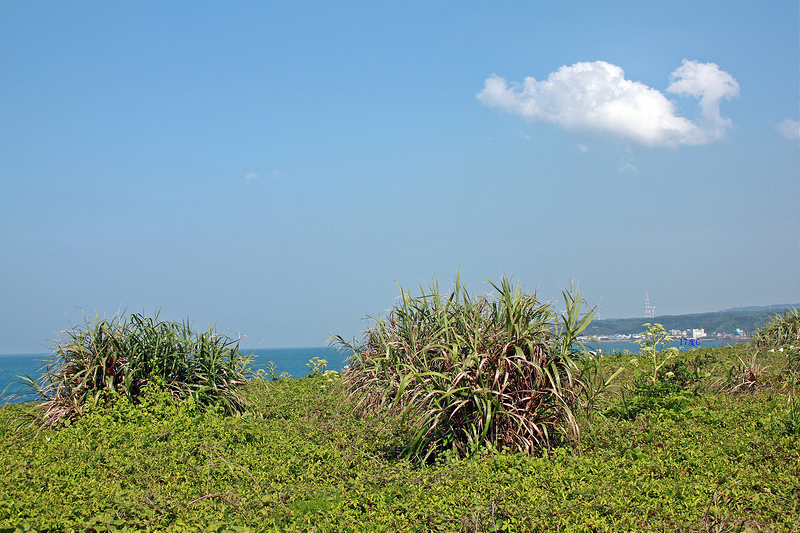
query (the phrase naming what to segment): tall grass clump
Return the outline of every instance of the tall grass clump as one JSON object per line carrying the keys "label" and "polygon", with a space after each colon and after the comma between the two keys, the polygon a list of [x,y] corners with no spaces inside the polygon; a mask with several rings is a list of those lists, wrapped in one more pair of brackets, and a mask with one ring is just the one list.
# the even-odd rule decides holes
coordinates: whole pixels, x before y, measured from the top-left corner
{"label": "tall grass clump", "polygon": [[83,325],[66,330],[63,339],[55,343],[54,350],[41,378],[37,381],[27,380],[36,399],[41,401],[43,424],[51,425],[81,415],[87,405],[103,400],[124,397],[135,403],[139,400],[147,386],[165,391],[176,401],[190,400],[201,407],[219,405],[228,413],[242,412],[245,402],[238,389],[252,376],[249,357],[238,352],[238,341],[216,333],[212,327],[201,333],[194,332],[188,321],[182,323],[163,321],[132,313],[129,317],[117,316],[111,319],[85,318]]}
{"label": "tall grass clump", "polygon": [[572,289],[563,293],[566,312],[560,316],[550,303],[539,302],[535,294],[524,293],[504,277],[498,285],[491,283],[498,296],[471,297],[457,275],[453,291],[443,295],[435,279],[430,290],[415,296],[400,287],[401,299],[386,318],[373,319],[361,342],[347,342],[336,336],[333,341],[353,352],[343,378],[362,411],[374,413],[399,409],[413,420],[414,433],[408,451],[408,456],[427,459],[447,449],[459,456],[471,455],[482,449],[511,450],[532,454],[564,440],[578,441],[580,432],[574,412],[582,389],[575,357],[584,352],[577,336],[590,324],[594,311],[580,315],[582,300]]}
{"label": "tall grass clump", "polygon": [[758,348],[792,345],[796,346],[800,345],[800,310],[794,308],[785,310],[783,314],[778,314],[765,326],[756,331],[751,339],[751,344]]}

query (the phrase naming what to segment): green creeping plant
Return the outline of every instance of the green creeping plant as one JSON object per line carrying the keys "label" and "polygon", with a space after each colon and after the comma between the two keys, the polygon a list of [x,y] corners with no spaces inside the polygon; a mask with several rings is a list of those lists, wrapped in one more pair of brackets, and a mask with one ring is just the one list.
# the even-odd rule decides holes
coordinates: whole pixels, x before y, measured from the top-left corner
{"label": "green creeping plant", "polygon": [[[752,530],[790,531],[800,522],[799,493],[800,436],[786,433],[782,424],[788,415],[788,393],[781,384],[745,395],[731,395],[725,389],[686,396],[682,410],[646,410],[631,418],[596,418],[592,438],[580,449],[557,444],[538,456],[486,449],[468,458],[444,452],[425,464],[404,458],[417,429],[401,412],[364,416],[356,407],[340,374],[268,382],[252,381],[243,391],[249,411],[233,417],[221,410],[201,409],[173,399],[154,385],[144,401],[93,407],[69,426],[39,427],[24,425],[27,403],[0,407],[0,529],[42,531],[312,531],[479,531],[724,531],[745,521]],[[620,401],[612,388],[598,400],[602,403]],[[721,366],[740,352],[731,352]]]}

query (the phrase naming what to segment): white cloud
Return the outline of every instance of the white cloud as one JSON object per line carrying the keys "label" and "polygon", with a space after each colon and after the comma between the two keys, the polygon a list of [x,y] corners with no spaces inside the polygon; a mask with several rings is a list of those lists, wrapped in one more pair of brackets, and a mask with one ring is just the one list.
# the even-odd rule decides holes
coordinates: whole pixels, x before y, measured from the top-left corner
{"label": "white cloud", "polygon": [[625,163],[625,164],[618,168],[618,172],[621,173],[631,172],[634,173],[638,173],[638,170],[633,164],[629,163]]}
{"label": "white cloud", "polygon": [[779,133],[786,138],[790,140],[795,140],[800,139],[800,122],[786,117],[783,121],[775,126]]}
{"label": "white cloud", "polygon": [[683,59],[682,65],[671,74],[672,82],[666,91],[679,95],[686,95],[698,98],[701,111],[702,119],[692,138],[687,144],[704,144],[718,140],[724,137],[727,130],[731,125],[730,119],[723,118],[720,114],[719,104],[723,98],[729,100],[739,95],[739,86],[735,79],[729,74],[719,69],[718,65],[711,63],[700,63]]}
{"label": "white cloud", "polygon": [[739,87],[734,78],[714,64],[684,60],[682,65],[671,74],[672,82],[667,91],[679,95],[688,95],[700,100],[701,118],[697,123],[678,115],[675,106],[663,93],[639,82],[627,80],[621,68],[603,61],[577,63],[571,66],[563,66],[542,82],[528,76],[522,83],[507,83],[505,79],[495,75],[485,80],[484,88],[476,97],[484,104],[528,119],[549,122],[570,130],[582,129],[609,132],[648,146],[668,146],[705,144],[723,138],[731,123],[720,115],[719,103],[723,98],[730,99],[738,95]]}
{"label": "white cloud", "polygon": [[258,178],[258,174],[252,172],[245,175],[245,180],[249,183],[254,180]]}

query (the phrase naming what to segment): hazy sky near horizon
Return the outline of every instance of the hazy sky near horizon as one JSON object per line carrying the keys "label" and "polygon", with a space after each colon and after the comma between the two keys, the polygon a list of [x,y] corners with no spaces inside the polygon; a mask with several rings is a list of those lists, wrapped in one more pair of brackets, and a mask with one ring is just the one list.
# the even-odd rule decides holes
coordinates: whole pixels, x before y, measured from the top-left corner
{"label": "hazy sky near horizon", "polygon": [[602,318],[643,316],[646,290],[658,316],[800,301],[799,13],[797,1],[612,1],[600,3],[566,2],[5,2],[0,5],[0,125],[0,353],[44,352],[60,330],[82,322],[82,314],[110,316],[122,310],[192,320],[200,330],[215,322],[219,333],[248,335],[241,345],[253,348],[325,345],[330,334],[359,335],[368,316],[386,312],[394,304],[399,284],[412,290],[436,277],[446,288],[458,270],[472,294],[489,292],[486,280],[508,275],[550,301],[573,279]]}

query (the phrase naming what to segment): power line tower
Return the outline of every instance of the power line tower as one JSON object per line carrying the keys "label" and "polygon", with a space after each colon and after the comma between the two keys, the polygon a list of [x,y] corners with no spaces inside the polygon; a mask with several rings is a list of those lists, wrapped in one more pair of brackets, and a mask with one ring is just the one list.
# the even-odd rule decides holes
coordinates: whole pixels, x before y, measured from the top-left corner
{"label": "power line tower", "polygon": [[645,318],[654,318],[655,316],[655,306],[651,306],[650,303],[649,298],[649,294],[646,290],[645,307]]}

